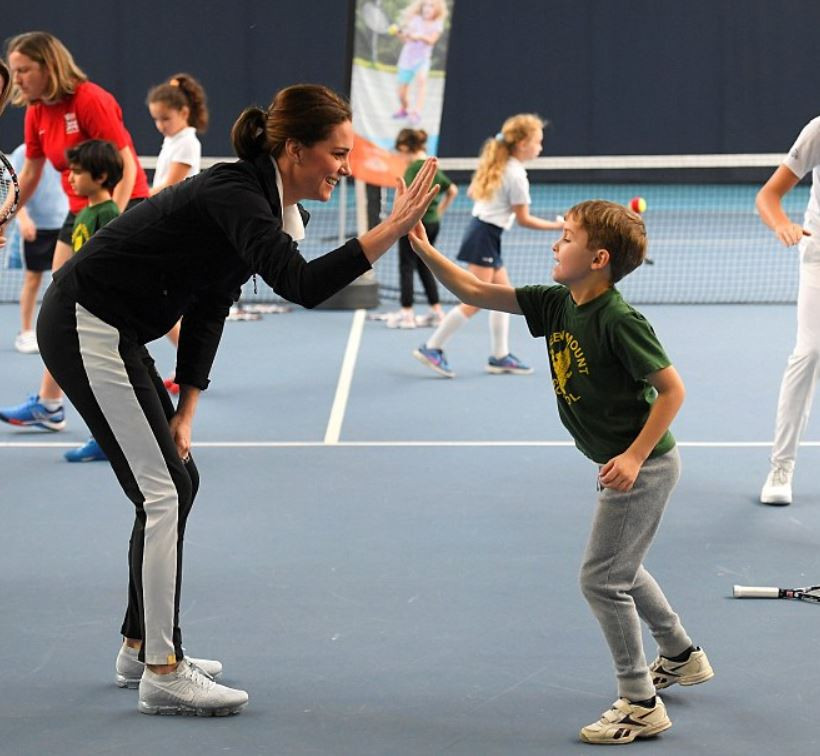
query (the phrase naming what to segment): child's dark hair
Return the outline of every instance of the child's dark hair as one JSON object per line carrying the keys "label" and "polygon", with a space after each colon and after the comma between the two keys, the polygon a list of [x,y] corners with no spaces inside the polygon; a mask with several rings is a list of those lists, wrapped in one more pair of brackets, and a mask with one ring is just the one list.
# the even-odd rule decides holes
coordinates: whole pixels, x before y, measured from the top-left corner
{"label": "child's dark hair", "polygon": [[154,102],[162,102],[172,109],[181,111],[184,107],[188,107],[188,125],[194,127],[200,134],[206,130],[209,122],[209,114],[207,106],[207,99],[203,86],[192,76],[185,73],[178,73],[168,79],[168,81],[151,89],[148,94],[145,104],[149,105]]}
{"label": "child's dark hair", "polygon": [[575,205],[566,213],[566,217],[576,221],[586,232],[588,236],[587,249],[606,249],[610,256],[610,270],[612,283],[616,283],[643,263],[646,254],[647,242],[646,230],[642,217],[621,204],[603,200],[590,200]]}
{"label": "child's dark hair", "polygon": [[90,139],[66,150],[66,155],[69,167],[78,167],[84,171],[88,171],[94,180],[99,180],[104,174],[105,180],[102,184],[103,188],[112,191],[122,178],[123,172],[123,165],[121,156],[113,143],[104,140]]}
{"label": "child's dark hair", "polygon": [[424,150],[426,147],[428,136],[427,132],[422,129],[402,128],[396,137],[395,146],[397,150],[404,148],[410,152],[418,152]]}

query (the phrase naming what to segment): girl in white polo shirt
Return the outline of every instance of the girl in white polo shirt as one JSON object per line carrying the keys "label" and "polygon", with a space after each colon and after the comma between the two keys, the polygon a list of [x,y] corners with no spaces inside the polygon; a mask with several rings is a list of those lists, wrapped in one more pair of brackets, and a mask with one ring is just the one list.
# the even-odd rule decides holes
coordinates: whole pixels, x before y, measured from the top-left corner
{"label": "girl in white polo shirt", "polygon": [[[538,156],[542,149],[544,121],[534,114],[519,114],[506,119],[499,134],[485,142],[468,193],[474,201],[473,218],[464,235],[457,259],[467,263],[468,270],[480,280],[509,286],[510,282],[501,257],[501,235],[516,222],[520,225],[537,230],[554,230],[563,228],[563,223],[532,216],[528,210],[531,203],[527,174],[523,163]],[[462,303],[452,309],[426,343],[412,353],[416,358],[441,375],[452,378],[456,374],[450,369],[443,352],[443,347],[447,340],[480,309]],[[530,374],[533,370],[510,353],[508,345],[509,314],[494,311],[489,314],[491,353],[486,368],[489,373]]]}
{"label": "girl in white polo shirt", "polygon": [[196,133],[205,132],[208,122],[208,113],[204,88],[189,74],[180,73],[173,76],[165,83],[150,89],[147,99],[147,106],[158,130],[164,137],[152,184],[151,196],[167,187],[199,173],[201,160],[201,145]]}
{"label": "girl in white polo shirt", "polygon": [[[792,499],[791,483],[799,441],[807,423],[820,367],[820,117],[816,117],[803,128],[786,157],[757,195],[756,205],[762,220],[771,228],[784,246],[798,245],[800,256],[800,275],[797,305],[797,330],[795,347],[789,358],[780,389],[770,472],[761,491],[761,503],[786,506]],[[810,199],[805,212],[803,225],[792,222],[782,207],[782,199],[810,170],[813,174]]]}
{"label": "girl in white polo shirt", "polygon": [[[179,73],[149,91],[146,102],[157,129],[165,137],[158,157],[151,190],[152,196],[167,187],[199,173],[201,164],[201,144],[196,133],[203,133],[207,128],[209,118],[206,93],[200,83],[189,74]],[[167,335],[170,341],[176,346],[178,342],[180,327],[178,322]],[[179,394],[179,387],[172,376],[163,381],[172,394]]]}

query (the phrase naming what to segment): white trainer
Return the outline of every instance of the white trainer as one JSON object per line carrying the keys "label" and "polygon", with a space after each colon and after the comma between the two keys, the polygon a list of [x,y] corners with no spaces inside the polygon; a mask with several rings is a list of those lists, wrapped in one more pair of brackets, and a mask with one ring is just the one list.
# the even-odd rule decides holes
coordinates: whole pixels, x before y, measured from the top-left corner
{"label": "white trainer", "polygon": [[714,677],[714,672],[706,655],[702,649],[698,648],[692,652],[687,660],[683,662],[677,662],[659,655],[650,666],[650,672],[653,678],[653,683],[656,690],[664,689],[674,684],[679,684],[683,686],[689,686],[706,682]]}
{"label": "white trainer", "polygon": [[19,333],[16,337],[14,343],[15,349],[19,352],[27,354],[34,354],[39,352],[36,335],[34,330],[26,330]]}
{"label": "white trainer", "polygon": [[[117,655],[115,667],[115,682],[118,687],[134,689],[138,687],[144,671],[144,663],[138,659],[139,652],[123,643]],[[221,674],[223,667],[220,661],[185,657],[189,662],[200,669],[204,674],[212,679],[216,679]]]}
{"label": "white trainer", "polygon": [[652,737],[670,728],[672,724],[667,714],[665,706],[660,698],[656,695],[655,707],[648,708],[637,705],[624,698],[619,699],[613,703],[611,708],[604,713],[599,720],[581,729],[580,736],[582,741],[593,744],[627,744],[638,738]]}
{"label": "white trainer", "polygon": [[245,691],[228,687],[215,682],[185,657],[177,666],[175,671],[166,675],[155,674],[149,667],[145,668],[139,686],[139,711],[146,714],[213,716],[226,716],[239,713],[247,704],[249,695]]}
{"label": "white trainer", "polygon": [[782,506],[789,505],[792,501],[792,482],[793,470],[788,467],[775,464],[772,467],[761,491],[760,498],[761,503],[778,506]]}

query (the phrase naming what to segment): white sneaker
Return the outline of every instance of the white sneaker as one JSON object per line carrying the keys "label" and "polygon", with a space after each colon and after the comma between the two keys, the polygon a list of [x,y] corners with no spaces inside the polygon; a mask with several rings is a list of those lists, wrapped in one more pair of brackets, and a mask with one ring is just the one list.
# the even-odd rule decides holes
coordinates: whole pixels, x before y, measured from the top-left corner
{"label": "white sneaker", "polygon": [[652,737],[670,728],[672,724],[668,717],[665,706],[658,695],[656,698],[655,707],[648,708],[637,705],[624,698],[617,699],[608,711],[604,712],[599,720],[581,729],[580,738],[585,742],[593,744],[627,744],[638,738]]}
{"label": "white sneaker", "polygon": [[188,660],[184,658],[173,673],[162,675],[156,674],[146,666],[139,684],[139,701],[138,705],[140,712],[147,714],[211,716],[225,716],[239,713],[248,703],[248,695],[245,691],[231,688],[216,683]]}
{"label": "white sneaker", "polygon": [[[118,652],[115,665],[115,681],[117,686],[123,688],[138,688],[145,666],[138,658],[139,651],[130,647],[123,643]],[[212,680],[218,678],[223,668],[221,662],[214,660],[184,657]]]}
{"label": "white sneaker", "polygon": [[16,337],[14,343],[15,349],[19,352],[27,354],[34,354],[39,352],[36,335],[34,330],[26,330],[19,333]]}
{"label": "white sneaker", "polygon": [[392,329],[399,328],[402,320],[402,314],[400,310],[394,312],[388,313],[385,319],[386,327]]}
{"label": "white sneaker", "polygon": [[659,655],[650,666],[650,672],[653,678],[653,683],[656,690],[664,689],[676,683],[685,686],[695,685],[708,681],[714,677],[714,673],[710,663],[703,649],[698,648],[693,651],[685,662],[677,662]]}
{"label": "white sneaker", "polygon": [[793,470],[777,464],[773,465],[761,491],[760,498],[761,503],[772,505],[780,506],[789,505],[792,501],[792,483]]}
{"label": "white sneaker", "polygon": [[413,329],[417,327],[416,318],[411,310],[410,312],[402,312],[402,314],[398,326],[401,329]]}

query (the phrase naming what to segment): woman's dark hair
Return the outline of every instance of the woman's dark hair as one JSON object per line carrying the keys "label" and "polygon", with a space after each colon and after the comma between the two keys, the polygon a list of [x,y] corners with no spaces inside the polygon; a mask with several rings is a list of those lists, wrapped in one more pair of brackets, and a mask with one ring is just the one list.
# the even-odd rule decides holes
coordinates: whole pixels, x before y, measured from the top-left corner
{"label": "woman's dark hair", "polygon": [[206,96],[203,86],[192,76],[185,73],[177,73],[166,82],[151,89],[148,94],[146,104],[149,105],[153,102],[161,102],[173,109],[181,111],[185,107],[189,109],[188,125],[194,127],[200,134],[206,130],[209,122],[209,115]]}
{"label": "woman's dark hair", "polygon": [[299,84],[290,86],[279,91],[266,111],[254,106],[245,109],[234,124],[231,133],[232,143],[237,156],[243,159],[252,159],[262,154],[272,154],[275,158],[281,153],[287,139],[294,139],[308,147],[327,138],[334,127],[341,123],[352,120],[352,112],[348,101],[324,85]]}
{"label": "woman's dark hair", "polygon": [[75,166],[87,172],[96,180],[105,175],[105,180],[101,186],[110,191],[118,184],[122,177],[123,171],[123,165],[121,156],[113,143],[105,140],[90,139],[66,150],[67,161],[70,168]]}

